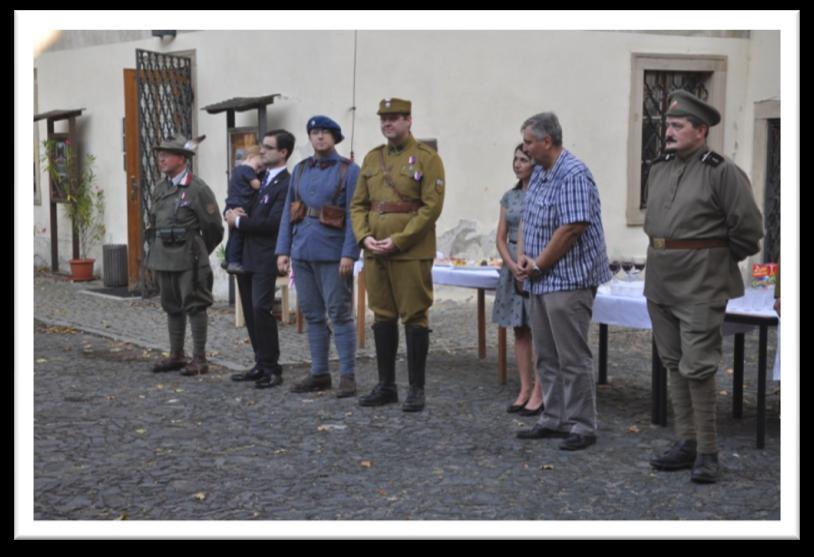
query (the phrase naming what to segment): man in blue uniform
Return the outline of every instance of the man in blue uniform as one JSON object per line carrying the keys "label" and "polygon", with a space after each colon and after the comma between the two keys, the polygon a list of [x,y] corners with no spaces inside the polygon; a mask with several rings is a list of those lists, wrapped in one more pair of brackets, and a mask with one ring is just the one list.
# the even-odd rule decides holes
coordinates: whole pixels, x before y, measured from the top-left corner
{"label": "man in blue uniform", "polygon": [[359,166],[338,154],[334,146],[344,139],[339,125],[329,117],[319,115],[308,119],[307,130],[315,154],[300,162],[293,171],[277,242],[278,270],[288,272],[293,261],[294,276],[298,302],[308,324],[308,338],[312,361],[310,374],[292,387],[292,392],[322,391],[332,387],[328,365],[330,334],[327,317],[331,323],[340,364],[340,381],[336,396],[342,398],[356,395],[355,354],[356,340],[353,310],[353,266],[360,252],[353,233],[349,207],[359,173]]}

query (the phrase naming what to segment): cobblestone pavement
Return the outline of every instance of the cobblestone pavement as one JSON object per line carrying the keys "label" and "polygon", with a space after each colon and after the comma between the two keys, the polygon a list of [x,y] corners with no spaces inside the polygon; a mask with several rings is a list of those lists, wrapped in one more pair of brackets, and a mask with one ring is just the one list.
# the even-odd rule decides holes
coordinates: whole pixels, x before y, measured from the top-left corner
{"label": "cobblestone pavement", "polygon": [[[504,412],[519,388],[512,365],[507,386],[496,382],[495,327],[489,327],[489,358],[480,361],[475,354],[474,305],[442,301],[433,308],[426,411],[416,414],[404,414],[398,404],[374,409],[359,407],[357,398],[336,399],[331,392],[307,395],[289,393],[290,385],[307,371],[307,342],[290,327],[281,328],[286,384],[263,392],[229,380],[230,368],[248,365],[252,358],[242,330],[233,327],[229,308],[217,306],[210,314],[210,349],[219,364],[207,375],[196,378],[150,373],[150,363],[166,348],[164,317],[155,301],[115,301],[80,293],[78,286],[43,274],[35,277],[34,381],[34,520],[411,520],[780,520],[780,483],[779,388],[769,382],[766,449],[755,450],[756,334],[747,335],[744,420],[731,418],[731,338],[726,338],[719,390],[719,426],[723,475],[718,484],[703,486],[690,483],[689,472],[654,472],[647,460],[670,445],[673,431],[650,424],[650,333],[618,328],[610,329],[609,385],[598,387],[599,443],[577,454],[559,451],[556,441],[520,441],[515,431],[532,426],[534,418],[518,418]],[[360,351],[356,376],[364,393],[375,383],[375,365],[368,349]],[[406,370],[402,355],[397,366],[401,397],[405,396]],[[770,357],[774,354],[775,336],[770,333]],[[592,326],[592,346],[596,346],[597,326]]]}

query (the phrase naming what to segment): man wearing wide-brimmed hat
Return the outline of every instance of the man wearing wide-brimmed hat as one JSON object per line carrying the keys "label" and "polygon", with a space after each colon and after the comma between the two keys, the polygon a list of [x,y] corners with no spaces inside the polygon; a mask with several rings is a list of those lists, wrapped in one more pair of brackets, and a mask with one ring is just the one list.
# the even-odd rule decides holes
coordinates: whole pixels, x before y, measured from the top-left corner
{"label": "man wearing wide-brimmed hat", "polygon": [[687,91],[680,90],[672,93],[666,117],[666,152],[652,164],[647,183],[647,206],[644,231],[650,238],[644,294],[647,299],[657,350],[668,372],[678,440],[667,452],[651,460],[651,465],[658,470],[692,469],[690,478],[697,483],[714,483],[719,475],[716,423],[716,399],[715,376],[721,357],[722,343],[721,329],[728,299],[743,296],[744,288],[737,262],[758,252],[763,234],[762,219],[746,174],[730,160],[708,149],[706,139],[710,128],[720,122],[721,116],[715,108]]}
{"label": "man wearing wide-brimmed hat", "polygon": [[[147,234],[150,245],[146,266],[155,272],[159,286],[162,307],[167,314],[170,342],[170,357],[155,363],[153,372],[163,372],[183,369],[182,374],[190,376],[206,373],[208,368],[205,352],[207,333],[207,309],[213,302],[212,292],[213,278],[208,256],[222,240],[224,230],[219,209],[213,192],[201,178],[194,176],[187,166],[187,160],[195,155],[196,142],[179,135],[163,142],[153,149],[157,154],[159,169],[167,177],[156,185],[149,215],[150,223]],[[189,317],[193,339],[193,357],[191,362],[187,361],[184,346],[187,316]]]}

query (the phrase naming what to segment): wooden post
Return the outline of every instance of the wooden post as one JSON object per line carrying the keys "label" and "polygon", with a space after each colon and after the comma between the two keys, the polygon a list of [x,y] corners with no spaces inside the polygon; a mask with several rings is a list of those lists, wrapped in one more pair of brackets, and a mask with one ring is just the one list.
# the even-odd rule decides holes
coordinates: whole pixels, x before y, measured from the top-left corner
{"label": "wooden post", "polygon": [[[58,231],[57,204],[54,199],[52,194],[54,189],[50,186],[52,182],[52,178],[49,174],[50,235],[51,237],[51,269],[55,274],[59,271],[58,248]],[[47,121],[47,137],[50,141],[54,134],[54,121],[50,117]],[[54,155],[54,151],[48,151],[47,156],[51,161]]]}
{"label": "wooden post", "polygon": [[[68,136],[70,143],[70,149],[73,154],[72,159],[72,165],[68,169],[69,175],[68,180],[70,193],[75,193],[70,186],[79,179],[80,165],[80,155],[77,135],[76,132],[76,122],[75,117],[69,117],[69,132]],[[76,224],[72,222],[72,251],[73,259],[80,259],[79,233]],[[86,256],[89,254],[82,254]]]}

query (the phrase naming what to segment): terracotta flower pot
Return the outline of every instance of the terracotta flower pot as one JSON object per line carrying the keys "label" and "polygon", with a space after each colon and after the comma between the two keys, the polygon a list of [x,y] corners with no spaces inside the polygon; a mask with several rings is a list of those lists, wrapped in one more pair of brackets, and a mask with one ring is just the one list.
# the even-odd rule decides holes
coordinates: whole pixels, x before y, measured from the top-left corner
{"label": "terracotta flower pot", "polygon": [[82,281],[89,281],[94,280],[93,271],[95,259],[72,259],[68,261],[71,269],[71,280],[75,282]]}

